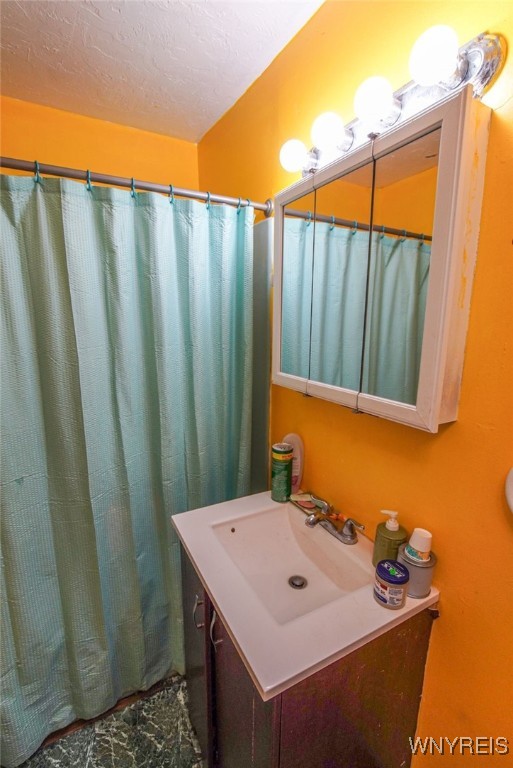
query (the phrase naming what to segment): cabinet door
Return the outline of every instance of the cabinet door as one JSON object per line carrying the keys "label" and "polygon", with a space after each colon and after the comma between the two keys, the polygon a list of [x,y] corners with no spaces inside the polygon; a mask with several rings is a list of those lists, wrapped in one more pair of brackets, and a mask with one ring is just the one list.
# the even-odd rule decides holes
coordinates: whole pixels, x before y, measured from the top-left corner
{"label": "cabinet door", "polygon": [[182,582],[184,621],[184,634],[186,677],[188,692],[188,706],[190,719],[197,736],[203,755],[209,767],[213,765],[212,712],[211,702],[212,692],[211,678],[212,672],[210,660],[210,640],[208,634],[211,610],[211,605],[207,594],[188,556],[182,546],[181,554],[182,564]]}
{"label": "cabinet door", "polygon": [[220,768],[278,768],[279,726],[279,708],[281,696],[265,703],[255,687],[233,643],[221,621],[215,615],[212,629],[212,639],[215,644],[214,672],[215,682],[215,724],[218,764]]}
{"label": "cabinet door", "polygon": [[424,611],[357,650],[282,693],[281,720],[281,753],[280,768],[396,768],[409,766],[412,757],[409,738],[414,740],[432,619],[428,611]]}

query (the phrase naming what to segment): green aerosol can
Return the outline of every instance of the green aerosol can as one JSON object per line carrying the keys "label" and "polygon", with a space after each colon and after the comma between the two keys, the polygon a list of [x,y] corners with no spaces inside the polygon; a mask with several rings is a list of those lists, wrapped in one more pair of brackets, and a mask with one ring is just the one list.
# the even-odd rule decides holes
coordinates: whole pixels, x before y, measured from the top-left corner
{"label": "green aerosol can", "polygon": [[293,446],[288,443],[281,442],[272,445],[271,468],[271,497],[274,501],[281,502],[285,502],[289,499],[291,492],[292,464],[293,458]]}

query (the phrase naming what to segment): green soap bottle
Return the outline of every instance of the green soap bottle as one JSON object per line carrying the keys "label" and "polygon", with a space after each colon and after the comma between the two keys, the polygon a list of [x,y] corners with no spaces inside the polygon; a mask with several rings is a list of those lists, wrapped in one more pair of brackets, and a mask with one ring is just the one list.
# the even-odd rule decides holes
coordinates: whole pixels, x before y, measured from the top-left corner
{"label": "green soap bottle", "polygon": [[381,514],[389,515],[389,519],[377,526],[372,561],[375,567],[380,560],[397,559],[399,546],[407,541],[407,531],[397,522],[398,512],[390,510],[381,510]]}

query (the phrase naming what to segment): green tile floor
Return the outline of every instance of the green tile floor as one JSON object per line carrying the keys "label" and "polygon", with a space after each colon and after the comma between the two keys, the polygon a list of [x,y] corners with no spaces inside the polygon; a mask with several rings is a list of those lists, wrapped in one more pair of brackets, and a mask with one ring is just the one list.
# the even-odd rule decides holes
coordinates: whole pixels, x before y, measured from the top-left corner
{"label": "green tile floor", "polygon": [[203,768],[198,745],[190,724],[187,708],[187,692],[185,682],[180,676],[169,679],[161,690],[126,707],[66,735],[45,747],[40,748],[34,755],[22,764],[21,768]]}

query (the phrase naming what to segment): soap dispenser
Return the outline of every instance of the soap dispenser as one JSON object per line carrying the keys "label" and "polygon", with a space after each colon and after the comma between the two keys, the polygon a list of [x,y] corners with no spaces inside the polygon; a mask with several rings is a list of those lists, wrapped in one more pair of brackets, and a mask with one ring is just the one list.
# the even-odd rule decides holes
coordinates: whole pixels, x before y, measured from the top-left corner
{"label": "soap dispenser", "polygon": [[399,546],[407,541],[407,531],[401,526],[397,520],[398,512],[390,510],[381,510],[381,514],[389,515],[389,519],[381,523],[377,526],[372,561],[375,567],[380,560],[397,559]]}

